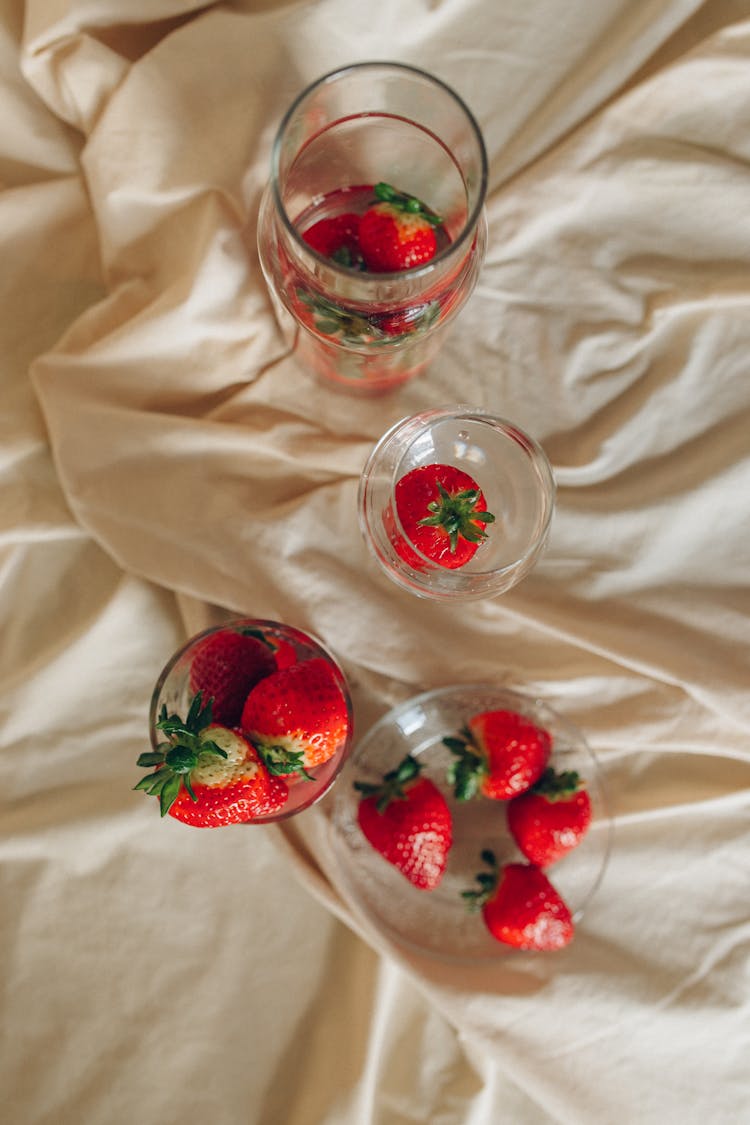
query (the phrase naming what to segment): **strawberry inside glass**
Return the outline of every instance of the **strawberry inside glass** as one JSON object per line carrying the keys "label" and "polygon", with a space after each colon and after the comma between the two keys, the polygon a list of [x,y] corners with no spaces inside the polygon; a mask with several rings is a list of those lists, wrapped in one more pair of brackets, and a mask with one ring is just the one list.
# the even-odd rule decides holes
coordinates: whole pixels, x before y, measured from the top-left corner
{"label": "strawberry inside glass", "polygon": [[339,772],[350,747],[352,726],[351,703],[344,677],[334,660],[315,640],[299,630],[273,622],[244,619],[198,635],[168,663],[157,684],[151,706],[151,751],[139,755],[138,765],[150,771],[134,787],[159,800],[160,812],[195,827],[211,827],[279,819],[309,806],[325,792]]}
{"label": "strawberry inside glass", "polygon": [[469,563],[490,533],[488,528],[496,518],[487,509],[486,500],[477,482],[466,472],[450,465],[432,464],[414,468],[397,481],[394,496],[397,521],[391,508],[386,511],[384,519],[390,540],[399,556],[412,567],[423,570],[426,560],[447,569],[457,569]]}
{"label": "strawberry inside glass", "polygon": [[274,310],[293,357],[304,367],[348,390],[366,393],[388,391],[422,372],[435,355],[445,329],[474,289],[486,246],[484,205],[487,177],[486,153],[481,133],[469,109],[454,91],[424,71],[398,63],[354,63],[325,75],[300,92],[281,121],[272,149],[270,182],[262,198],[256,231],[260,263],[274,301]]}
{"label": "strawberry inside glass", "polygon": [[298,225],[305,242],[324,256],[348,268],[376,273],[405,271],[424,265],[433,259],[438,251],[447,247],[451,242],[441,218],[419,199],[384,182],[376,184],[342,188],[325,196],[300,218]]}
{"label": "strawberry inside glass", "polygon": [[[450,238],[441,218],[419,199],[384,182],[344,187],[325,195],[299,217],[297,226],[306,244],[330,262],[360,274],[400,273],[425,265],[450,244]],[[301,277],[288,283],[296,296],[295,311],[309,327],[319,333],[349,343],[375,343],[409,335],[432,326],[451,301],[449,284],[443,284],[439,291],[427,292],[420,301],[394,309],[378,309],[377,305],[358,313],[310,290]]]}

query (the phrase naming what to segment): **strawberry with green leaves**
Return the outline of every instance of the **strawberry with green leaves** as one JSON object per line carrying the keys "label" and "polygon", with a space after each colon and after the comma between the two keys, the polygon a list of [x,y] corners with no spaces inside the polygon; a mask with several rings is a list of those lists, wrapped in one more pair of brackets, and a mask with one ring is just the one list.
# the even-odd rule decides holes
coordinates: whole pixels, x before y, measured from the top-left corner
{"label": "strawberry with green leaves", "polygon": [[591,800],[583,782],[576,770],[557,771],[552,767],[547,767],[535,784],[523,794],[510,801],[507,812],[508,827],[520,850],[530,862],[540,867],[546,867],[556,862],[578,845],[588,830],[592,816]]}
{"label": "strawberry with green leaves", "polygon": [[345,745],[350,733],[350,717],[346,699],[334,667],[324,657],[314,657],[280,669],[260,681],[249,693],[243,708],[240,725],[247,734],[270,773],[277,776],[297,775],[310,778],[308,771],[328,761]]}
{"label": "strawberry with green leaves", "polygon": [[244,703],[251,688],[261,679],[273,672],[277,666],[274,647],[259,630],[241,626],[228,626],[209,634],[197,644],[191,663],[189,681],[191,694],[202,693],[203,698],[213,700],[213,719],[231,728],[238,724]]}
{"label": "strawberry with green leaves", "polygon": [[469,910],[480,910],[487,929],[495,939],[520,950],[535,951],[555,951],[565,947],[574,937],[574,925],[569,908],[544,873],[533,865],[513,863],[500,867],[493,852],[487,848],[480,855],[490,870],[480,872],[477,876],[478,888],[461,893]]}
{"label": "strawberry with green leaves", "polygon": [[386,525],[390,539],[400,557],[416,569],[423,569],[425,564],[423,557],[447,569],[458,569],[470,561],[488,536],[486,527],[496,519],[487,509],[486,500],[477,482],[468,474],[455,466],[437,463],[413,468],[397,481],[394,494],[398,525],[391,511],[386,512]]}
{"label": "strawberry with green leaves", "polygon": [[159,798],[161,815],[168,814],[186,824],[196,827],[220,827],[264,818],[278,811],[285,803],[289,791],[284,781],[269,774],[252,745],[242,733],[212,721],[212,703],[204,704],[199,691],[193,698],[185,720],[167,711],[163,704],[156,726],[166,737],[156,750],[141,754],[136,764],[154,769],[133,788]]}
{"label": "strawberry with green leaves", "polygon": [[552,747],[552,739],[548,732],[517,712],[502,709],[483,712],[472,717],[458,736],[444,737],[443,742],[455,757],[448,770],[448,779],[454,789],[454,796],[459,800],[468,800],[480,794],[495,800],[509,800],[531,787],[542,774],[548,763]]}
{"label": "strawberry with green leaves", "polygon": [[379,785],[355,781],[354,788],[362,794],[357,813],[358,823],[365,837],[376,851],[418,889],[431,890],[439,885],[445,871],[453,838],[452,817],[445,798],[433,781],[420,776],[421,764],[408,754],[395,769],[386,773]]}
{"label": "strawberry with green leaves", "polygon": [[362,216],[359,223],[359,246],[367,270],[371,272],[398,272],[424,265],[434,257],[437,251],[436,229],[442,225],[442,220],[418,199],[381,181],[374,186],[375,200]]}

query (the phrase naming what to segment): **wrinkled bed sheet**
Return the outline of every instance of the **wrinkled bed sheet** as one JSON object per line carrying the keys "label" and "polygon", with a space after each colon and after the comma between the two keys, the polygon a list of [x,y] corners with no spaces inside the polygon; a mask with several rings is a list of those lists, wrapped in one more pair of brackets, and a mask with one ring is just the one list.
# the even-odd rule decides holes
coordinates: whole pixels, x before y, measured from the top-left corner
{"label": "wrinkled bed sheet", "polygon": [[[0,515],[2,1119],[10,1125],[240,1125],[540,1125],[736,1125],[750,1113],[748,567],[750,472],[750,4],[741,0],[572,0],[476,0],[201,4],[171,0],[2,0]],[[166,657],[187,634],[236,613],[284,620],[317,633],[339,656],[352,686],[359,737],[393,704],[427,688],[488,678],[540,694],[584,729],[601,759],[615,820],[615,851],[572,947],[554,957],[509,956],[488,967],[457,967],[397,949],[348,902],[330,855],[329,800],[285,826],[200,833],[156,816],[153,804],[133,791],[151,687]],[[454,85],[478,116],[490,155],[488,256],[477,288],[430,373],[388,397],[360,400],[320,386],[295,367],[277,330],[254,250],[254,228],[274,131],[288,102],[306,83],[339,64],[378,57],[415,63]],[[371,445],[391,423],[419,408],[465,400],[513,418],[544,444],[560,490],[549,547],[532,576],[504,598],[456,608],[410,598],[375,572],[359,536],[354,508],[358,477]]]}

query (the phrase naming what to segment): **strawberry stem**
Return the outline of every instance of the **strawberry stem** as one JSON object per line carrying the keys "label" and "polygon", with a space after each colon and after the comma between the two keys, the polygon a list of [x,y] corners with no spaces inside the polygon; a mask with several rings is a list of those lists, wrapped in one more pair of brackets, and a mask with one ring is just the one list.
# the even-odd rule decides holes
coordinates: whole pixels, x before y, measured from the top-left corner
{"label": "strawberry stem", "polygon": [[479,543],[487,538],[487,530],[479,525],[494,522],[496,516],[485,510],[478,511],[476,507],[482,495],[478,488],[463,489],[451,495],[438,480],[437,485],[440,498],[430,502],[427,506],[430,515],[418,521],[418,526],[435,526],[443,529],[448,535],[451,554],[456,552],[459,537],[471,543]]}
{"label": "strawberry stem", "polygon": [[418,198],[399,191],[391,185],[384,182],[379,182],[374,187],[374,193],[377,201],[388,203],[397,209],[409,214],[418,215],[434,226],[442,226],[442,219],[432,211]]}
{"label": "strawberry stem", "polygon": [[298,775],[310,781],[316,780],[306,769],[304,765],[304,755],[302,751],[292,751],[282,745],[265,743],[253,740],[253,744],[269,773],[274,776],[281,776]]}
{"label": "strawberry stem", "polygon": [[166,815],[179,794],[183,784],[193,802],[197,800],[190,782],[190,776],[207,754],[227,758],[227,753],[211,740],[202,740],[199,735],[212,721],[213,698],[203,705],[202,692],[198,691],[191,701],[187,716],[184,721],[176,714],[169,714],[164,703],[161,709],[156,727],[167,735],[167,741],[161,743],[157,750],[142,753],[136,761],[139,767],[157,767],[154,771],[141,779],[132,789],[145,791],[148,796],[159,796],[161,817]]}
{"label": "strawberry stem", "polygon": [[478,748],[468,727],[463,727],[458,737],[448,736],[443,738],[443,743],[454,756],[454,760],[450,765],[447,772],[447,780],[454,788],[454,795],[457,800],[464,801],[474,798],[478,793],[481,781],[488,775],[488,766],[485,758]]}
{"label": "strawberry stem", "polygon": [[461,892],[461,896],[470,911],[478,911],[491,898],[497,886],[500,875],[500,869],[495,854],[489,849],[484,849],[480,852],[482,861],[489,866],[489,871],[480,871],[476,876],[477,888]]}
{"label": "strawberry stem", "polygon": [[407,755],[396,768],[386,773],[379,784],[374,784],[363,782],[354,782],[353,787],[365,797],[377,797],[376,808],[379,813],[383,813],[392,800],[401,800],[406,799],[405,785],[419,776],[422,766],[412,755]]}
{"label": "strawberry stem", "polygon": [[235,626],[232,630],[243,636],[256,639],[263,643],[271,652],[275,652],[278,646],[267,637],[261,630],[251,626]]}
{"label": "strawberry stem", "polygon": [[532,792],[544,797],[549,801],[565,800],[584,787],[584,783],[577,771],[571,770],[557,771],[552,767],[547,767],[531,789]]}

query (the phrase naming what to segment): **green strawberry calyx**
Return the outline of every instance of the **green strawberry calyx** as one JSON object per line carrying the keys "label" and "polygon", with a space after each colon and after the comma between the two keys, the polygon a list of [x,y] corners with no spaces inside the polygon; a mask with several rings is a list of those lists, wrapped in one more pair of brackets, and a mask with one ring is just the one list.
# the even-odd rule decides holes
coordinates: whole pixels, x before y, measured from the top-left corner
{"label": "green strawberry calyx", "polygon": [[232,626],[232,631],[237,633],[244,637],[248,637],[253,638],[263,643],[271,652],[275,652],[278,646],[265,635],[262,630],[256,628],[251,626]]}
{"label": "green strawberry calyx", "polygon": [[388,340],[387,334],[362,315],[339,306],[320,295],[309,293],[298,286],[296,292],[297,298],[313,312],[315,327],[322,335],[337,337],[343,343],[361,343],[379,339]]}
{"label": "green strawberry calyx", "polygon": [[586,786],[577,771],[571,770],[556,771],[553,767],[547,767],[529,791],[551,802],[567,800]]}
{"label": "green strawberry calyx", "polygon": [[443,743],[455,757],[447,769],[447,780],[453,787],[456,800],[465,801],[474,798],[478,793],[481,781],[488,775],[489,769],[486,758],[477,745],[468,727],[463,727],[458,736],[447,736],[442,739]]}
{"label": "green strawberry calyx", "polygon": [[314,782],[314,776],[305,769],[304,762],[304,750],[292,750],[281,744],[267,742],[251,734],[251,741],[269,774],[284,777],[291,775],[297,775]]}
{"label": "green strawberry calyx", "polygon": [[198,691],[192,699],[185,721],[176,714],[170,714],[163,703],[156,726],[166,735],[166,741],[159,743],[156,750],[142,753],[136,761],[139,767],[156,767],[153,772],[142,778],[133,788],[144,791],[149,795],[159,797],[161,817],[165,816],[184,787],[192,801],[196,802],[197,798],[191,784],[191,774],[206,756],[227,757],[227,753],[214,742],[202,736],[202,732],[211,724],[213,699],[203,705],[202,692]]}
{"label": "green strawberry calyx", "polygon": [[486,510],[479,511],[476,506],[482,495],[478,488],[468,488],[450,494],[438,480],[437,485],[439,497],[426,505],[430,515],[418,520],[418,526],[442,528],[448,536],[451,553],[455,553],[460,537],[471,543],[480,543],[488,537],[486,529],[478,524],[488,524],[494,522],[495,516]]}
{"label": "green strawberry calyx", "polygon": [[483,861],[489,867],[489,871],[481,871],[476,875],[477,888],[460,892],[467,909],[473,912],[482,908],[492,897],[497,887],[500,877],[501,871],[494,853],[491,849],[483,849],[480,854]]}
{"label": "green strawberry calyx", "polygon": [[406,785],[419,776],[422,766],[412,755],[407,755],[396,768],[386,773],[380,783],[375,784],[363,782],[354,782],[354,788],[365,797],[376,797],[376,810],[382,814],[393,800],[402,800],[407,799]]}
{"label": "green strawberry calyx", "polygon": [[401,192],[386,182],[380,182],[374,185],[374,192],[377,202],[389,203],[394,208],[407,214],[418,216],[428,222],[433,226],[442,226],[442,219],[417,198],[406,193]]}

